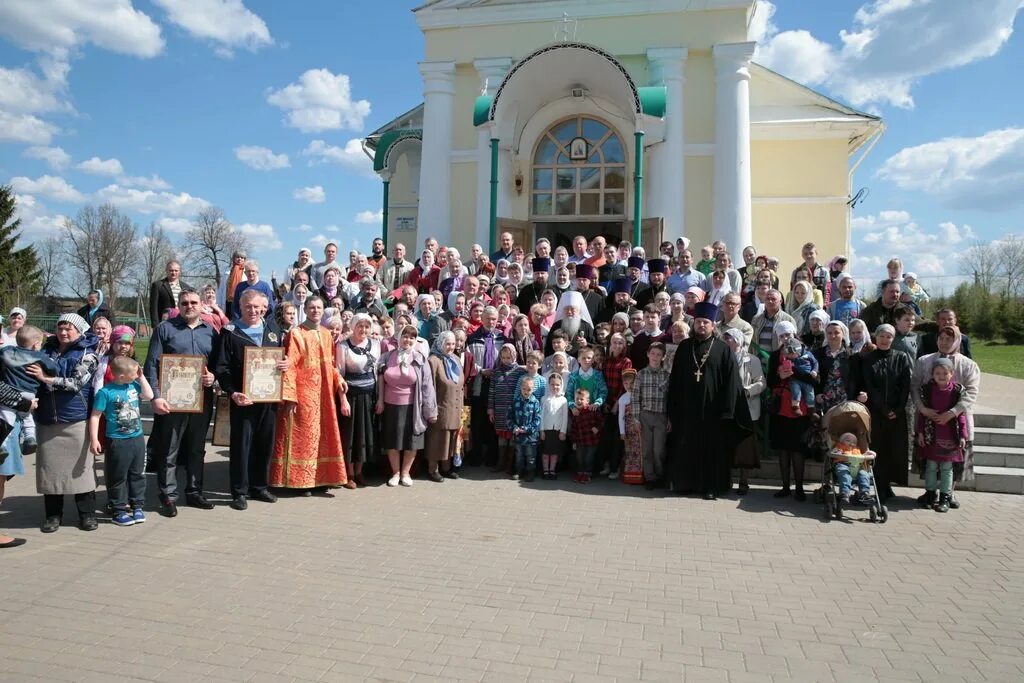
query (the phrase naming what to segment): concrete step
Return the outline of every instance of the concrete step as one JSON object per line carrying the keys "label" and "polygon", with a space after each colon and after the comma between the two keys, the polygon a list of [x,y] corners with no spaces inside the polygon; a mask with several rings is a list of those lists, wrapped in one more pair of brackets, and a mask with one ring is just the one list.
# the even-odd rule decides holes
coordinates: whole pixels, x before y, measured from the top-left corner
{"label": "concrete step", "polygon": [[1009,415],[985,413],[975,413],[974,418],[975,428],[986,428],[1009,429],[1011,430],[1016,428],[1016,415]]}
{"label": "concrete step", "polygon": [[1017,448],[990,446],[976,446],[974,452],[974,457],[975,467],[980,466],[1000,468],[1024,468],[1024,450]]}
{"label": "concrete step", "polygon": [[986,492],[1015,494],[1020,495],[1024,494],[1024,468],[976,466],[975,472],[974,490]]}
{"label": "concrete step", "polygon": [[1024,449],[1024,431],[1016,429],[998,428],[991,427],[981,428],[976,427],[974,437],[975,446],[991,446]]}

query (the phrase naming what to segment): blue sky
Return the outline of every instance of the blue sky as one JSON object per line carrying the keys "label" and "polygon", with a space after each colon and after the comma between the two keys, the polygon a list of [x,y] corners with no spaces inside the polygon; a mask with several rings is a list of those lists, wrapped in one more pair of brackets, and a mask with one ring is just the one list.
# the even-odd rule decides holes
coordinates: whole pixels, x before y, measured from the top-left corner
{"label": "blue sky", "polygon": [[[365,247],[379,231],[380,185],[353,141],[420,101],[422,40],[410,10],[417,0],[305,0],[300,3],[243,0],[5,0],[0,6],[0,182],[16,185],[28,240],[44,236],[85,202],[115,201],[143,226],[153,219],[180,233],[196,209],[208,203],[222,207],[231,221],[253,237],[265,270],[283,267],[299,247],[330,237]],[[849,104],[883,115],[889,130],[857,174],[857,183],[871,192],[856,212],[854,242],[860,271],[875,273],[891,253],[901,253],[933,288],[950,288],[959,277],[953,253],[977,241],[991,241],[1020,230],[1024,211],[1024,95],[1015,87],[1024,58],[1024,41],[1012,31],[1021,0],[980,0],[968,3],[921,0],[776,0],[760,3],[754,29],[760,46],[756,60]]]}

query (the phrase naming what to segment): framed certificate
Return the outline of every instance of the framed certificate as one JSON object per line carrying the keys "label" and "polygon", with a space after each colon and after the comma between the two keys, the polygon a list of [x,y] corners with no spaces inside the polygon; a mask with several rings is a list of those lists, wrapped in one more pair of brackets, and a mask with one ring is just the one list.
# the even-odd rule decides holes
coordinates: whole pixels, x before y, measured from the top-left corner
{"label": "framed certificate", "polygon": [[266,347],[246,346],[244,352],[242,392],[255,403],[281,402],[283,389],[282,373],[277,367],[277,362],[285,359],[285,349],[280,347]]}
{"label": "framed certificate", "polygon": [[222,394],[216,398],[216,407],[213,432],[212,437],[212,445],[221,447],[230,445],[230,399],[226,394]]}
{"label": "framed certificate", "polygon": [[207,357],[196,355],[181,355],[167,354],[160,357],[159,374],[160,397],[169,402],[171,413],[202,413],[204,409],[205,392],[202,383],[202,378],[207,366]]}

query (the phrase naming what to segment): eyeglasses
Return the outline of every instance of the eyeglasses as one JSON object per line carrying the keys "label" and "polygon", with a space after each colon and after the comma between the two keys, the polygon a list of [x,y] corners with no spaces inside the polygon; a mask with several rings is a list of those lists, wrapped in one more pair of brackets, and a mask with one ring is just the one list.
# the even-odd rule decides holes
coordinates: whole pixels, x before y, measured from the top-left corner
{"label": "eyeglasses", "polygon": [[182,301],[179,303],[179,307],[190,307],[195,306],[197,307],[201,305],[201,302],[198,300],[190,300],[186,301]]}

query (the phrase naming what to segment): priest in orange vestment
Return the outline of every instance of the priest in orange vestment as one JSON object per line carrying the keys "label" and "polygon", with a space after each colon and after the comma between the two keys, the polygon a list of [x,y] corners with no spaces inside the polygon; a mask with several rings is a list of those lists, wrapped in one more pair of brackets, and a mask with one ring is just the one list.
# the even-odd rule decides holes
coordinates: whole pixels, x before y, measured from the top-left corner
{"label": "priest in orange vestment", "polygon": [[319,325],[324,311],[323,299],[311,295],[305,302],[306,321],[289,332],[286,347],[290,368],[283,376],[283,404],[277,415],[274,452],[270,470],[270,486],[308,491],[313,488],[341,486],[347,482],[340,432],[337,419],[337,395],[341,379],[337,367],[334,342],[329,331]]}

